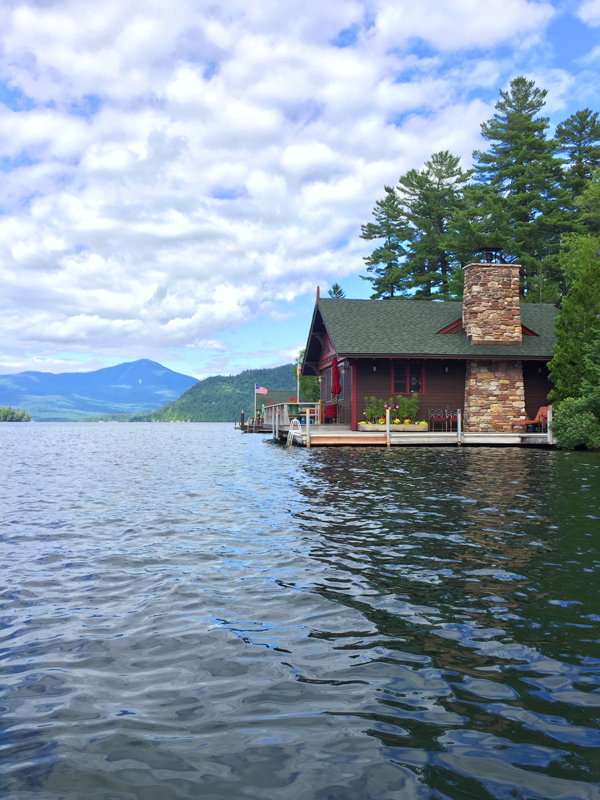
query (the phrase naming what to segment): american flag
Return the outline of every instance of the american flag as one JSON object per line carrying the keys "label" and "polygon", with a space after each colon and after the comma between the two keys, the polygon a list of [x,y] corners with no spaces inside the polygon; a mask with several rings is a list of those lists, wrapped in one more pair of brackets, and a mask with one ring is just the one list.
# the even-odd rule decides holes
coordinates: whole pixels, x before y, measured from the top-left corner
{"label": "american flag", "polygon": [[255,384],[255,394],[260,394],[264,395],[268,393],[268,392],[267,388],[260,386],[257,384]]}

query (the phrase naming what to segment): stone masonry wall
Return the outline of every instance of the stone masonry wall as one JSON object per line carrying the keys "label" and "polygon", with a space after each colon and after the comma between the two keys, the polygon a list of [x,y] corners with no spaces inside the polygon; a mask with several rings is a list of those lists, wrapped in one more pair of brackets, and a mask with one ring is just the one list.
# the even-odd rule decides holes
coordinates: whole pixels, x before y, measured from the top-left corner
{"label": "stone masonry wall", "polygon": [[471,344],[502,345],[520,345],[522,340],[520,313],[519,282],[519,265],[490,263],[470,263],[464,269],[463,327]]}
{"label": "stone masonry wall", "polygon": [[480,360],[468,362],[465,389],[464,425],[465,432],[515,432],[511,424],[514,421],[527,419],[525,411],[523,369],[522,361],[504,360],[499,361]]}

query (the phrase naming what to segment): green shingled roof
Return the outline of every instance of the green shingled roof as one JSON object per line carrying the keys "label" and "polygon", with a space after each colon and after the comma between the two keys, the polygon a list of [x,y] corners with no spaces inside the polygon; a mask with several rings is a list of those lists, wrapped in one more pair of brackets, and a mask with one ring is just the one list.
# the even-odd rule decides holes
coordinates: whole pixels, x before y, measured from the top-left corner
{"label": "green shingled roof", "polygon": [[551,358],[555,342],[554,323],[558,310],[553,304],[521,304],[521,323],[538,336],[523,335],[521,346],[471,345],[463,334],[441,334],[437,332],[462,317],[462,302],[440,302],[397,299],[372,300],[320,299],[318,305],[329,336],[339,357],[414,355],[446,357],[507,356],[520,359]]}

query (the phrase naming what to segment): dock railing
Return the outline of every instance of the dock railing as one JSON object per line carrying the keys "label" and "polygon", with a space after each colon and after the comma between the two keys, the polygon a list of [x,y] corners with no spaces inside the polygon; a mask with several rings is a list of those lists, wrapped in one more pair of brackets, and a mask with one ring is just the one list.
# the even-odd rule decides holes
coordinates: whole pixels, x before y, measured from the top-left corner
{"label": "dock railing", "polygon": [[[264,407],[264,426],[272,429],[273,435],[278,437],[281,433],[286,432],[289,428],[291,418],[296,418],[300,420],[301,424],[306,425],[307,413],[309,414],[310,424],[320,424],[320,404],[307,402],[291,403],[288,402],[268,405]],[[291,406],[294,410],[290,418],[289,406]]]}

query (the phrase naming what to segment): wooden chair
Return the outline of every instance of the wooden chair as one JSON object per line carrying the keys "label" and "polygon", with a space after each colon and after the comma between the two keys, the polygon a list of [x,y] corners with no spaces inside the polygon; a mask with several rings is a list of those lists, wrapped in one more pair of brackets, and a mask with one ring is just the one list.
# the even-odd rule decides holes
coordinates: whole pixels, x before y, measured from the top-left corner
{"label": "wooden chair", "polygon": [[548,406],[543,406],[539,408],[535,417],[533,420],[521,420],[512,422],[512,426],[517,426],[540,425],[543,433],[545,425],[547,429]]}

